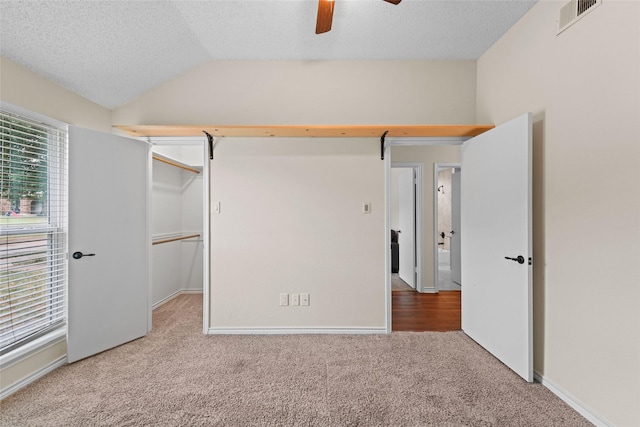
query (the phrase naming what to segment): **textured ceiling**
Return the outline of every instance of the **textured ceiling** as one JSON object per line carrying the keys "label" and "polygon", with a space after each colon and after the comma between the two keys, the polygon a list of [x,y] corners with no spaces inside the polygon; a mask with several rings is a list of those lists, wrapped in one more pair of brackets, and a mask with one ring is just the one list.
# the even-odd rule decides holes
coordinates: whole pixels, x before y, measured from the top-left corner
{"label": "textured ceiling", "polygon": [[154,87],[210,60],[241,60],[420,59],[477,59],[521,17],[532,7],[536,0],[404,0],[397,7],[380,0],[336,0],[332,32],[315,35],[317,0],[271,0],[129,1],[115,0],[81,1],[16,1],[0,0],[0,51],[1,55],[105,107],[113,109]]}

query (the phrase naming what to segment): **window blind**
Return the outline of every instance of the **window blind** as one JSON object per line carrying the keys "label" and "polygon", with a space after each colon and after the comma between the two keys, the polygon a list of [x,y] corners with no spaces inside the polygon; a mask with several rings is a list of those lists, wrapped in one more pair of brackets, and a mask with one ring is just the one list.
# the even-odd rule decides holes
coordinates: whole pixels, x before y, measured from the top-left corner
{"label": "window blind", "polygon": [[66,317],[66,304],[67,202],[66,187],[67,132],[62,130],[0,109],[0,135],[1,139],[0,156],[0,227],[0,354],[5,353],[64,324]]}

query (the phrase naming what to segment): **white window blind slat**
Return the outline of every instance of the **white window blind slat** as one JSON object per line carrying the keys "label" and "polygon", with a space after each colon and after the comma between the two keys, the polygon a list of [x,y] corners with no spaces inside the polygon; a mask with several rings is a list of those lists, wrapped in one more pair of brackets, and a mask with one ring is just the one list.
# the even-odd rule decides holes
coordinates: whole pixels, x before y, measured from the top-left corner
{"label": "white window blind slat", "polygon": [[[3,320],[0,324],[2,326],[6,326],[11,323],[12,329],[21,324],[27,324],[35,317],[51,317],[49,312],[44,313],[40,306],[44,303],[41,301],[37,301],[37,303],[32,304],[23,306],[16,310],[11,316],[7,317],[7,321]],[[60,298],[53,297],[51,301],[60,301]]]}
{"label": "white window blind slat", "polygon": [[10,304],[12,309],[10,313],[13,314],[22,310],[35,303],[40,304],[44,303],[46,298],[51,298],[57,295],[62,295],[63,289],[51,289],[40,287],[31,292],[29,291],[23,293],[13,298],[9,299]]}
{"label": "white window blind slat", "polygon": [[0,110],[0,354],[8,351],[39,336],[44,332],[63,323],[66,318],[65,298],[66,294],[67,261],[66,256],[67,222],[66,131],[8,112]]}

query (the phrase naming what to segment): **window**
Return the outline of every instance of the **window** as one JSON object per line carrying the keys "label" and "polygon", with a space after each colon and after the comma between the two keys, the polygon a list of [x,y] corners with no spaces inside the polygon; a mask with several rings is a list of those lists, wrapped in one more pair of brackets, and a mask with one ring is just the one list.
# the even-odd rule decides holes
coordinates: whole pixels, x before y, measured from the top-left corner
{"label": "window", "polygon": [[67,136],[66,131],[20,116],[0,110],[0,228],[0,355],[65,324],[66,255],[67,226],[66,221],[66,152]]}

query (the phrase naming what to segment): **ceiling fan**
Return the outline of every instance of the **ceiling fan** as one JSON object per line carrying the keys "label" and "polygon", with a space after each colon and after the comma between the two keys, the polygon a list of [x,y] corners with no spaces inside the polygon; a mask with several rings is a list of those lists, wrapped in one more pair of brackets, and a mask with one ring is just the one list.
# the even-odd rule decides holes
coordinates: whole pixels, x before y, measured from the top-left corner
{"label": "ceiling fan", "polygon": [[[318,11],[316,27],[316,34],[319,34],[327,32],[331,30],[334,7],[334,0],[318,0]],[[383,0],[389,3],[396,5],[402,1],[400,0]]]}

